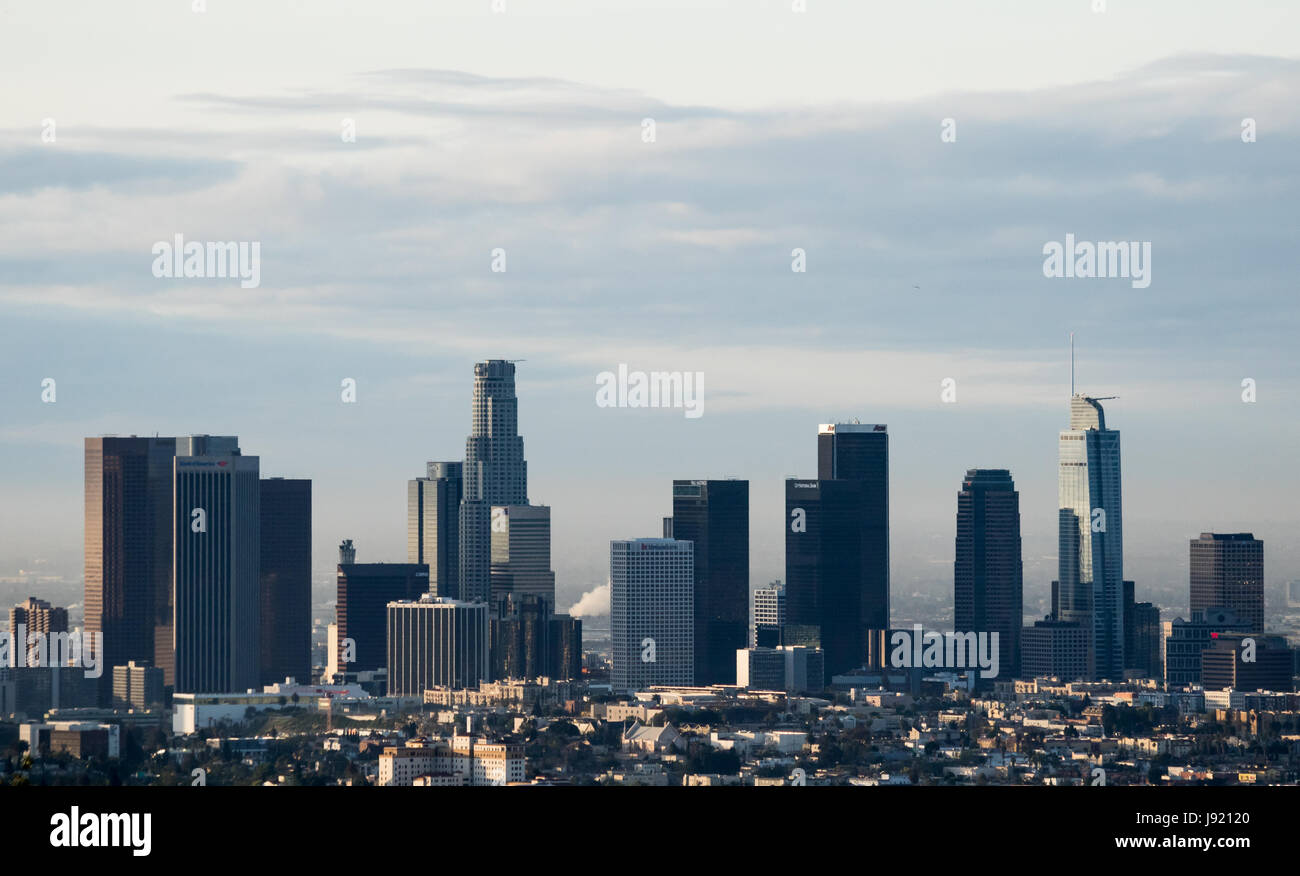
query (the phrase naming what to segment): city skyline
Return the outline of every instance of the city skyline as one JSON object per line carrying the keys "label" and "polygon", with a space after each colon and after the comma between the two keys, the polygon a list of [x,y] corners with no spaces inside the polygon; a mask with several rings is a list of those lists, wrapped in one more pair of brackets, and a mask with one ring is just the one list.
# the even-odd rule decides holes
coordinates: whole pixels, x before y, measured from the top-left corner
{"label": "city skyline", "polygon": [[[562,580],[557,576],[557,610],[562,610],[567,606],[574,605],[585,597],[591,597],[593,590],[598,590],[608,581],[585,579],[582,585],[575,585],[571,574],[567,580]],[[764,576],[767,580],[778,579],[785,577],[783,562],[781,567],[770,567],[770,559],[754,559],[751,551],[751,571],[750,575],[751,585],[749,589],[752,590],[761,584],[761,580],[756,576],[760,575],[759,569],[767,570],[768,574]],[[399,561],[404,553],[409,554],[412,536],[410,526],[413,518],[410,517],[412,500],[409,494],[414,485],[420,482],[407,480],[408,492],[406,507],[408,512],[405,525],[401,527],[399,534],[406,543],[408,550],[393,555],[383,554],[382,556],[385,561],[395,562]],[[313,602],[317,602],[321,599],[323,589],[320,584],[322,574],[319,541],[313,557],[314,575]],[[1041,602],[1047,588],[1041,586],[1041,578],[1038,582],[1032,581],[1027,574],[1025,588],[1027,593],[1031,595],[1034,602]],[[1185,592],[1186,570],[1180,574],[1167,576],[1164,583],[1172,585],[1174,589]],[[752,526],[755,518],[769,517],[769,519],[760,521],[764,527],[771,528],[770,509],[765,514],[763,509],[751,507],[749,511]],[[1145,579],[1141,575],[1137,575],[1139,589],[1149,598],[1151,594],[1151,587],[1159,585],[1159,581],[1153,583]],[[1283,581],[1288,580],[1287,576],[1283,575],[1271,579],[1271,584],[1266,584],[1266,590],[1276,592]],[[436,468],[439,472],[443,472],[447,466],[459,468],[459,463],[426,463],[432,473]],[[951,586],[951,572],[946,580],[941,575],[936,575],[933,581],[939,588]],[[367,544],[366,551],[367,555],[373,558],[377,558],[381,556],[376,549]],[[563,566],[562,561],[566,555],[572,561],[572,555],[561,554],[556,556],[555,567]],[[1080,404],[1079,399],[1089,398],[1082,393],[1070,401],[1072,408]],[[568,508],[563,508],[556,514],[557,520],[561,518],[572,510]],[[1035,612],[1030,608],[1025,608],[1026,618],[1032,618]],[[888,476],[891,483],[896,482],[898,476],[891,471]],[[330,544],[337,543],[337,534],[332,534]],[[317,513],[324,512],[329,515],[329,508],[317,509]],[[1088,403],[1100,409],[1100,404],[1090,400]],[[652,532],[659,527],[647,528],[640,531]],[[517,435],[516,439],[522,447],[522,436]],[[910,534],[905,528],[903,535],[905,540]],[[324,568],[327,573],[332,567],[332,562]],[[1269,604],[1277,605],[1281,601],[1275,599]],[[1071,416],[1076,417],[1082,416],[1075,410]],[[1026,558],[1025,566],[1028,567],[1033,564]],[[517,405],[521,399],[515,398],[513,402]],[[1243,523],[1249,527],[1251,521],[1247,520]],[[951,563],[950,555],[945,561]],[[626,531],[617,534],[626,536]],[[1124,577],[1135,577],[1126,573]],[[755,491],[761,494],[762,489]],[[1031,603],[1027,598],[1026,605]],[[384,541],[392,541],[391,537]],[[1127,477],[1125,481],[1133,479]],[[579,586],[583,587],[579,593]],[[588,598],[587,603],[593,601]],[[597,616],[604,613],[597,612]],[[514,492],[519,492],[517,487]],[[1063,437],[1067,433],[1061,433]],[[895,531],[900,527],[894,527]],[[1251,527],[1257,529],[1262,527]],[[1040,568],[1044,565],[1040,563]]]}

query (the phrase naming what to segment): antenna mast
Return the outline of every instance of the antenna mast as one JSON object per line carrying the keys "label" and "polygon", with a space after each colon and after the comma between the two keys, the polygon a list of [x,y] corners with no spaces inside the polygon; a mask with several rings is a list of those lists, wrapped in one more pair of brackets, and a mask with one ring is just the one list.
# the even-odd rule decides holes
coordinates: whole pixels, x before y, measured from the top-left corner
{"label": "antenna mast", "polygon": [[1069,336],[1070,344],[1070,389],[1072,399],[1075,393],[1075,370],[1074,347],[1074,333],[1070,332]]}

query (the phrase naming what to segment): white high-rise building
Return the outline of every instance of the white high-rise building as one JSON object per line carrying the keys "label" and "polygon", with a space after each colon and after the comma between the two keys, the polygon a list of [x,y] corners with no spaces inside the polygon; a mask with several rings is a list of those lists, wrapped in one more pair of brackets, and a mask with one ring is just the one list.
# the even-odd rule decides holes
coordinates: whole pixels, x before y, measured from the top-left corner
{"label": "white high-rise building", "polygon": [[774,647],[781,644],[781,631],[786,622],[785,599],[785,590],[780,581],[774,581],[766,587],[756,589],[752,595],[750,642],[751,647],[767,646]]}
{"label": "white high-rise building", "polygon": [[1120,448],[1120,432],[1106,428],[1104,412],[1099,399],[1076,393],[1071,400],[1070,428],[1059,435],[1059,502],[1058,535],[1059,621],[1078,623],[1091,633],[1087,658],[1088,676],[1093,679],[1122,678],[1124,665],[1123,593],[1123,553]]}
{"label": "white high-rise building", "polygon": [[612,664],[611,683],[614,692],[643,690],[653,685],[691,685],[694,681],[694,547],[693,542],[662,538],[611,541],[610,556]]}

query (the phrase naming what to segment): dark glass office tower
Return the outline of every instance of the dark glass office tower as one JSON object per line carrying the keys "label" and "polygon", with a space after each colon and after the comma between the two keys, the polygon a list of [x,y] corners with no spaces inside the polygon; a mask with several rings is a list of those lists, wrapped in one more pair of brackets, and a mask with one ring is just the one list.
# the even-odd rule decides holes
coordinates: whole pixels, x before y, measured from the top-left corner
{"label": "dark glass office tower", "polygon": [[265,685],[281,682],[291,677],[304,684],[311,679],[311,480],[273,478],[261,480],[261,565],[261,683]]}
{"label": "dark glass office tower", "polygon": [[427,462],[427,477],[408,481],[408,562],[427,564],[430,568],[430,590],[440,596],[456,598],[459,592],[460,559],[459,536],[459,509],[462,497],[463,479],[463,464],[459,462]]}
{"label": "dark glass office tower", "polygon": [[967,471],[958,495],[954,573],[954,631],[959,632],[997,632],[999,639],[999,676],[982,681],[1007,680],[1019,677],[1021,658],[1020,637],[1023,624],[1023,578],[1018,493],[1008,470],[971,469]]}
{"label": "dark glass office tower", "polygon": [[475,364],[471,432],[467,440],[463,476],[463,497],[460,513],[460,599],[488,601],[491,587],[491,549],[490,526],[492,506],[527,505],[527,472],[522,439],[518,433],[515,364],[505,360],[491,360]]}
{"label": "dark glass office tower", "polygon": [[[103,437],[85,439],[85,599],[84,628],[87,633],[103,633],[105,677],[112,676],[107,668],[132,662],[165,667],[168,684],[172,683],[169,660],[171,635],[170,593],[172,560],[172,459],[175,453],[175,438]],[[156,644],[161,645],[163,661],[156,660]]]}
{"label": "dark glass office tower", "polygon": [[1234,533],[1228,534],[1203,532],[1198,539],[1189,541],[1190,608],[1194,612],[1219,607],[1230,608],[1244,625],[1242,632],[1258,634],[1264,632],[1264,574],[1263,541],[1254,538],[1253,533]]}
{"label": "dark glass office tower", "polygon": [[874,547],[863,524],[873,492],[864,480],[786,480],[786,607],[787,623],[783,634],[784,644],[823,648],[825,680],[864,665],[869,625],[864,623],[864,589],[874,571]]}
{"label": "dark glass office tower", "polygon": [[554,614],[552,599],[531,594],[509,593],[503,597],[490,621],[490,660],[492,680],[548,678],[559,680],[573,680],[581,675],[581,620],[565,614]]}
{"label": "dark glass office tower", "polygon": [[550,676],[558,680],[576,680],[582,676],[582,620],[566,614],[552,615],[550,622]]}
{"label": "dark glass office tower", "polygon": [[377,563],[356,563],[351,540],[346,540],[340,548],[340,563],[338,567],[336,617],[338,654],[347,654],[346,640],[351,639],[354,646],[354,660],[342,667],[342,672],[351,673],[375,671],[387,665],[387,640],[388,602],[415,601],[429,592],[429,567],[423,564]]}
{"label": "dark glass office tower", "polygon": [[503,597],[490,621],[490,650],[491,676],[493,680],[518,679],[522,680],[551,675],[549,664],[552,608],[549,599],[535,595],[507,593]]}
{"label": "dark glass office tower", "polygon": [[176,692],[232,692],[257,688],[260,678],[261,633],[260,568],[261,492],[258,457],[242,455],[235,436],[193,436],[178,439],[174,467],[174,508],[175,558],[172,594],[173,603],[174,681]]}
{"label": "dark glass office tower", "polygon": [[674,539],[694,542],[694,651],[695,681],[697,685],[736,684],[736,650],[746,648],[749,586],[749,482],[741,480],[674,480],[673,485],[673,513],[671,526]]}
{"label": "dark glass office tower", "polygon": [[818,480],[853,480],[863,483],[863,504],[860,514],[862,561],[859,619],[866,629],[879,630],[889,629],[890,603],[888,436],[886,424],[821,424],[818,437]]}

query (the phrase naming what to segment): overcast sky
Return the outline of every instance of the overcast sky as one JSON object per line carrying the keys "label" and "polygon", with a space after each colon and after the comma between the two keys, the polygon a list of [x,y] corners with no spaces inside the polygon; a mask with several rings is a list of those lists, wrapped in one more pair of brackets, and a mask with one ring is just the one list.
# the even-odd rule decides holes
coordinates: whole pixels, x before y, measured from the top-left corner
{"label": "overcast sky", "polygon": [[[42,562],[78,575],[82,540],[82,438],[100,434],[237,434],[267,475],[313,478],[316,568],[331,569],[340,539],[355,538],[361,561],[405,560],[405,482],[431,460],[463,457],[475,360],[515,358],[532,502],[551,504],[560,604],[605,581],[609,539],[657,535],[674,476],[750,479],[753,583],[783,576],[782,479],[814,476],[817,423],[853,418],[890,425],[894,592],[951,585],[956,490],[967,467],[1010,468],[1021,492],[1027,601],[1045,593],[1055,573],[1057,431],[1068,426],[1068,332],[1077,332],[1079,389],[1107,396],[1108,424],[1122,431],[1126,578],[1185,587],[1187,540],[1203,530],[1251,531],[1265,540],[1268,581],[1300,578],[1297,329],[1300,4],[1196,2],[1069,2],[941,3],[788,2],[595,3],[470,0],[314,3],[208,1],[202,13],[184,2],[0,4],[0,518],[0,577]],[[705,414],[596,407],[596,375],[621,363],[633,369],[705,372]],[[152,246],[179,233],[188,240],[260,242],[262,284],[154,278]],[[1152,280],[1045,278],[1043,246],[1070,233],[1080,240],[1150,242]],[[358,380],[358,403],[341,403],[340,380]],[[41,403],[44,377],[57,379],[57,402]],[[943,379],[956,380],[957,403],[941,402]],[[491,272],[493,249],[506,250],[507,271]],[[791,271],[793,249],[806,251],[806,273]],[[1244,378],[1256,381],[1257,401],[1242,402]],[[1243,119],[1254,119],[1256,142],[1242,142]]]}

